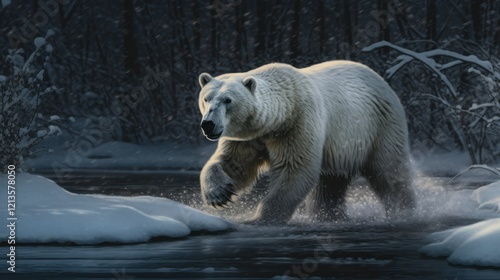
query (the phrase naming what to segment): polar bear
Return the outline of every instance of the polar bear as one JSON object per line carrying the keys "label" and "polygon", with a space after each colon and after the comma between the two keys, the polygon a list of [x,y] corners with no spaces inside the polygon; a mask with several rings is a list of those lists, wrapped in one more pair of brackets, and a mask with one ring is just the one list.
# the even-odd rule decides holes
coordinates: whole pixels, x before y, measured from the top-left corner
{"label": "polar bear", "polygon": [[202,115],[201,128],[208,140],[219,141],[217,150],[203,168],[200,177],[202,196],[206,203],[215,207],[228,205],[240,191],[253,186],[261,173],[268,172],[270,183],[268,194],[259,204],[251,223],[284,223],[289,220],[298,206],[308,196],[306,207],[314,217],[320,220],[330,220],[344,217],[343,205],[348,184],[359,174],[365,177],[384,206],[387,214],[392,216],[403,210],[414,208],[414,195],[412,190],[407,125],[404,111],[396,94],[382,78],[368,67],[351,61],[331,61],[300,69],[287,64],[274,63],[243,73],[225,74],[214,78],[205,72],[198,77],[200,85],[199,106]]}

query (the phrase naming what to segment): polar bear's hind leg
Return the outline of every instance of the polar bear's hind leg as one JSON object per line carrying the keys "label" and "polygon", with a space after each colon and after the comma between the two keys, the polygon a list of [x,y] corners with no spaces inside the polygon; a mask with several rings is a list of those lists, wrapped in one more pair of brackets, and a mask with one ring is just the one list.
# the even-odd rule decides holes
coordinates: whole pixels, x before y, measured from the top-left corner
{"label": "polar bear's hind leg", "polygon": [[319,182],[313,189],[309,195],[306,202],[306,208],[309,216],[320,221],[329,221],[342,220],[346,218],[345,211],[344,212],[345,197],[349,183],[351,182],[351,178],[339,175],[329,175],[321,174]]}
{"label": "polar bear's hind leg", "polygon": [[414,193],[411,187],[412,186],[411,171],[409,161],[405,159],[408,156],[402,156],[397,152],[386,149],[384,150],[376,149],[369,160],[363,175],[367,178],[372,188],[377,196],[384,206],[388,217],[398,216],[404,213],[408,210],[414,209],[415,205]]}

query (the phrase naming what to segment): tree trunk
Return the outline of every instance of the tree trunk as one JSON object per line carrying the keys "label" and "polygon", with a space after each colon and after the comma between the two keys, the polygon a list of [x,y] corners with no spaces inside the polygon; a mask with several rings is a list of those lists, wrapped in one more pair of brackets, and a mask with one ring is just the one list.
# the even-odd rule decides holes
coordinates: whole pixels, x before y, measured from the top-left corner
{"label": "tree trunk", "polygon": [[216,7],[218,0],[212,0],[212,6],[210,7],[211,25],[211,49],[212,67],[215,68],[217,64],[217,52],[218,54],[217,45],[217,14]]}
{"label": "tree trunk", "polygon": [[[178,4],[171,7],[174,13],[175,23],[178,27],[178,33],[173,36],[178,36],[180,46],[182,50],[183,63],[184,62],[186,72],[189,72],[191,68],[191,63],[193,59],[193,55],[191,47],[192,47],[189,41],[185,26],[186,21],[184,19],[186,18],[184,14],[184,5]],[[181,2],[184,3],[186,2]]]}
{"label": "tree trunk", "polygon": [[137,44],[134,34],[134,22],[133,18],[134,14],[134,9],[133,0],[124,0],[123,12],[124,28],[124,36],[125,60],[125,68],[128,74],[139,75],[138,55],[138,51]]}
{"label": "tree trunk", "polygon": [[[385,19],[385,24],[381,24],[381,27],[380,40],[386,40],[384,41],[390,42],[390,34],[389,23],[390,19],[388,15],[387,17],[389,18]],[[378,3],[378,10],[381,15],[384,13],[388,12],[388,4],[387,0],[379,0]],[[381,48],[380,50],[382,56],[388,55],[390,50],[387,48]]]}
{"label": "tree trunk", "polygon": [[436,22],[436,0],[426,0],[426,27],[427,39],[432,40],[436,40],[437,31]]}
{"label": "tree trunk", "polygon": [[319,55],[323,55],[324,51],[324,47],[326,43],[326,36],[325,15],[325,5],[324,0],[319,0],[318,3],[318,9],[317,14],[319,29]]}
{"label": "tree trunk", "polygon": [[352,7],[353,7],[352,20],[352,24],[354,27],[355,28],[360,28],[359,23],[359,19],[358,14],[360,10],[359,7],[359,1],[357,0],[352,0],[351,2],[353,3]]}
{"label": "tree trunk", "polygon": [[191,8],[193,15],[193,40],[194,48],[196,53],[200,53],[201,45],[201,35],[202,37],[201,30],[201,20],[200,5],[198,0],[194,0],[191,4]]}
{"label": "tree trunk", "polygon": [[345,42],[346,42],[349,49],[344,51],[348,51],[350,53],[345,54],[344,53],[344,57],[349,57],[350,55],[351,50],[353,49],[353,41],[351,17],[350,4],[350,0],[345,0],[343,1],[344,7],[343,6],[344,16],[344,34]]}
{"label": "tree trunk", "polygon": [[[399,7],[393,6],[393,9],[400,9],[402,10],[394,15],[396,22],[402,38],[405,39],[412,39],[412,37],[409,31],[408,30],[409,25],[408,22],[408,17],[406,13],[406,9],[403,8],[405,7]],[[402,4],[400,5],[404,5],[406,4]]]}
{"label": "tree trunk", "polygon": [[296,59],[300,54],[300,43],[299,39],[300,23],[300,13],[301,9],[300,0],[294,0],[294,15],[293,17],[291,33],[290,48],[291,53],[290,54],[290,58],[292,61]]}
{"label": "tree trunk", "polygon": [[474,34],[474,38],[477,43],[481,43],[484,36],[483,35],[483,29],[482,18],[483,10],[484,0],[473,0],[469,3],[471,3],[471,7],[472,25]]}
{"label": "tree trunk", "polygon": [[[426,35],[427,39],[434,41],[436,40],[437,31],[436,22],[436,0],[426,0]],[[430,143],[435,143],[434,138],[435,135],[438,135],[437,126],[438,118],[435,116],[440,112],[435,112],[439,109],[435,102],[430,102],[429,114],[430,134],[429,132]],[[436,83],[435,78],[432,77],[433,82]]]}
{"label": "tree trunk", "polygon": [[492,22],[494,31],[493,32],[493,47],[494,45],[497,49],[500,45],[500,14],[499,16],[500,10],[500,3],[499,5],[497,1],[495,1],[496,6],[494,7],[495,13],[495,20]]}
{"label": "tree trunk", "polygon": [[243,43],[244,25],[244,21],[243,8],[241,7],[243,3],[240,3],[242,4],[236,6],[235,11],[235,26],[236,36],[234,42],[233,48],[234,54],[234,60],[237,64],[238,68],[241,69],[243,57],[242,53],[243,51]]}
{"label": "tree trunk", "polygon": [[255,53],[258,58],[260,58],[264,55],[266,47],[266,24],[267,20],[266,15],[266,4],[265,6],[266,1],[264,0],[258,0],[257,3],[257,27],[256,42]]}

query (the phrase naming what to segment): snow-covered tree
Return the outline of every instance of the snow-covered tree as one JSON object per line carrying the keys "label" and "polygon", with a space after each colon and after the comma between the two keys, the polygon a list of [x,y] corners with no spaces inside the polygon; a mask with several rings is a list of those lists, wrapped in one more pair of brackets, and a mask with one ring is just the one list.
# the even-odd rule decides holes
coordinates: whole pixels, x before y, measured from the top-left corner
{"label": "snow-covered tree", "polygon": [[[443,114],[439,119],[435,118],[430,120],[426,125],[435,125],[447,126],[440,131],[448,131],[453,134],[457,145],[468,152],[473,164],[483,163],[489,161],[493,161],[500,156],[500,64],[497,58],[490,56],[486,59],[481,59],[474,55],[465,55],[452,51],[437,48],[426,51],[418,52],[385,41],[381,41],[363,49],[368,52],[383,47],[392,49],[400,53],[390,68],[386,70],[386,78],[389,80],[406,67],[415,67],[412,63],[416,62],[424,66],[421,72],[425,71],[429,81],[436,81],[435,90],[427,92],[413,92],[416,99],[437,104],[443,108]],[[409,75],[417,76],[414,70]]]}
{"label": "snow-covered tree", "polygon": [[47,68],[52,50],[52,45],[47,42],[47,38],[52,35],[53,31],[48,31],[46,38],[38,37],[34,39],[35,50],[25,59],[25,53],[23,49],[9,50],[9,54],[5,57],[5,61],[10,67],[10,72],[0,75],[0,105],[1,109],[0,118],[0,122],[2,129],[0,136],[0,162],[4,170],[9,165],[14,165],[19,168],[22,163],[24,158],[30,156],[32,152],[32,148],[45,137],[52,134],[58,134],[61,132],[58,126],[53,123],[59,118],[55,116],[44,118],[39,111],[42,96],[55,91],[55,87],[47,87],[44,82],[44,75]]}

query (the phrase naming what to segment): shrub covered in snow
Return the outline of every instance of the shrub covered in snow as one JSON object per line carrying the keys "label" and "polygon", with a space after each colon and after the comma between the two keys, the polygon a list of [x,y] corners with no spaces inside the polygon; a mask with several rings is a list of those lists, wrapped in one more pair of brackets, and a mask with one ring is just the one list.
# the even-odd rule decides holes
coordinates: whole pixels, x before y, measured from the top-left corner
{"label": "shrub covered in snow", "polygon": [[44,75],[48,65],[52,47],[46,40],[53,32],[48,32],[45,38],[39,37],[34,39],[35,49],[25,60],[24,49],[9,50],[9,54],[6,56],[5,61],[10,67],[10,72],[0,75],[0,105],[1,109],[0,118],[0,122],[2,129],[0,136],[0,162],[4,168],[12,164],[17,166],[20,165],[25,157],[30,155],[32,147],[47,136],[53,134],[57,134],[61,132],[58,126],[53,124],[58,117],[54,116],[49,119],[44,119],[38,110],[41,103],[41,97],[46,94],[53,92],[56,88],[48,86],[44,83]]}
{"label": "shrub covered in snow", "polygon": [[[386,41],[382,41],[365,48],[366,52],[385,47],[396,51],[400,54],[386,72],[386,77],[389,81],[399,73],[398,79],[393,79],[391,84],[401,95],[411,95],[402,97],[408,107],[410,134],[419,141],[430,139],[429,146],[440,146],[446,149],[457,147],[468,152],[473,164],[495,162],[500,156],[500,64],[498,60],[477,46],[472,49],[466,47],[464,42],[459,42],[455,44],[466,53],[475,53],[479,55],[464,55],[458,52],[437,48],[421,51],[417,51],[399,46]],[[412,80],[416,80],[416,88],[406,88],[408,84],[412,84]]]}

